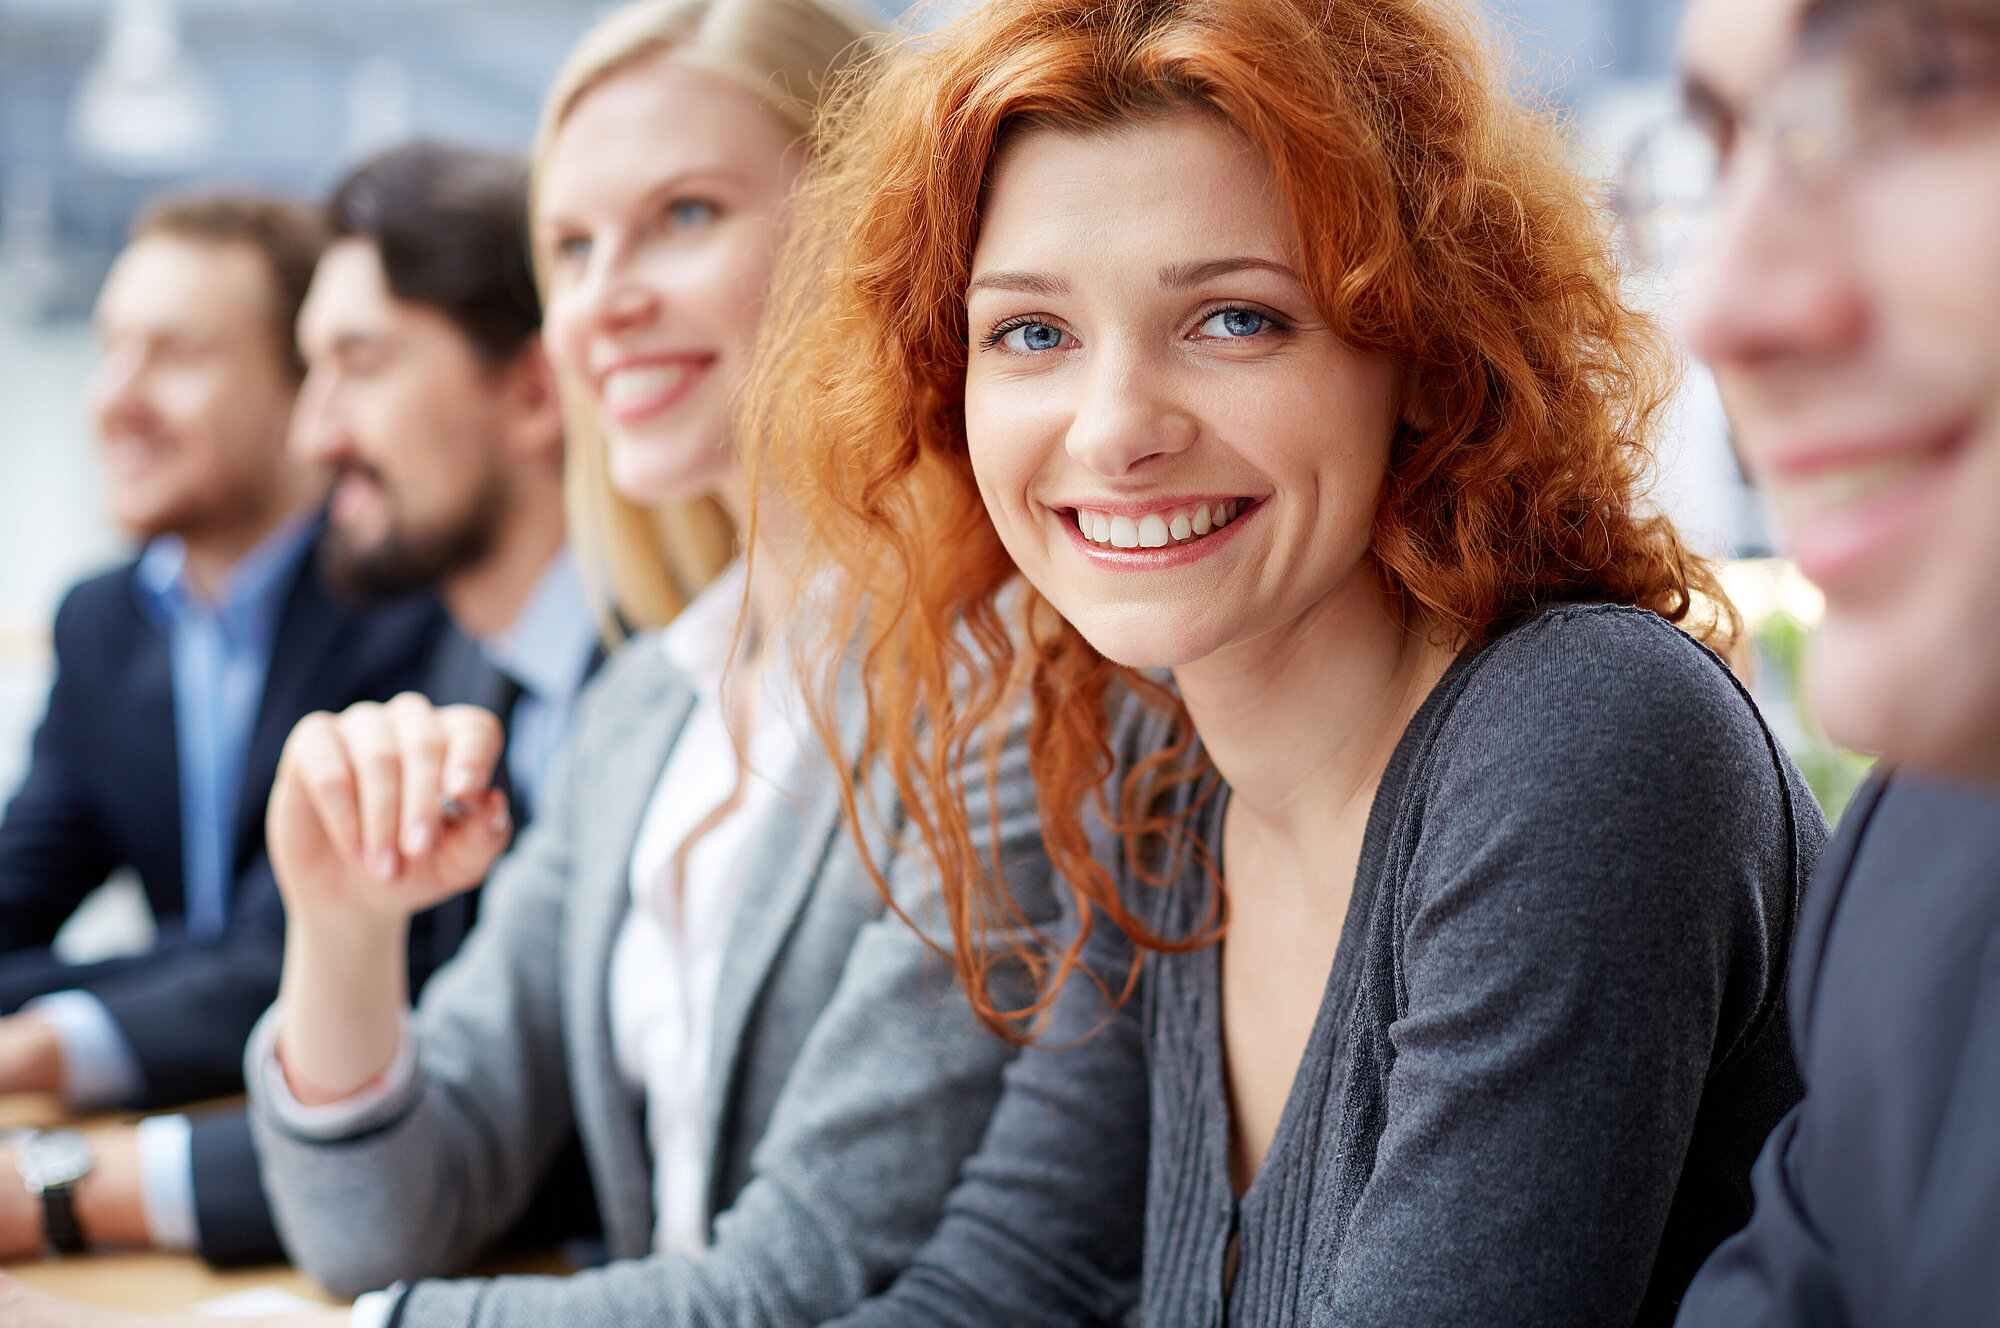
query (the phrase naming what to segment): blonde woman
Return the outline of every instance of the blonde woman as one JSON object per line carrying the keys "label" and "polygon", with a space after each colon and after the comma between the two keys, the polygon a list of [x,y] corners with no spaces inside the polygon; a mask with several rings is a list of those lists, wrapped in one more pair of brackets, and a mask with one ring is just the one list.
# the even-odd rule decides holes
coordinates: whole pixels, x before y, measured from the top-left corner
{"label": "blonde woman", "polygon": [[[628,7],[585,38],[553,92],[537,154],[533,224],[547,307],[545,335],[571,408],[576,535],[627,620],[673,620],[620,649],[585,696],[535,823],[490,874],[473,934],[411,1012],[404,994],[401,932],[410,914],[482,878],[506,842],[505,799],[488,785],[498,736],[490,715],[406,699],[305,722],[289,744],[270,812],[272,855],[290,915],[283,991],[250,1048],[252,1108],[275,1215],[295,1258],[334,1292],[394,1288],[312,1322],[407,1328],[606,1323],[777,1325],[819,1323],[886,1285],[938,1222],[945,1196],[997,1098],[1005,1045],[981,1027],[948,969],[882,900],[841,817],[841,777],[800,723],[797,690],[766,606],[793,600],[773,557],[732,564],[702,590],[746,512],[729,422],[816,94],[865,43],[867,22],[834,0],[667,0]],[[454,1281],[518,1218],[572,1128],[582,1139],[612,1261],[575,1277]],[[1045,892],[1046,866],[1019,744],[1000,753],[996,849],[1017,886]],[[897,904],[920,921],[933,916],[934,876],[884,839]],[[0,1323],[106,1324],[106,1317],[8,1287]],[[887,827],[901,819],[886,787],[875,799]]]}

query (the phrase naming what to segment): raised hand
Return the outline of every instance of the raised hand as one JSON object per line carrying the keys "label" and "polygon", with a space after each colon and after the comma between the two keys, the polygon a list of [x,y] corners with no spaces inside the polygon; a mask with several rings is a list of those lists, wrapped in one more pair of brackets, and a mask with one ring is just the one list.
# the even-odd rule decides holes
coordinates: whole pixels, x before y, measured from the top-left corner
{"label": "raised hand", "polygon": [[504,742],[498,719],[473,706],[436,707],[418,693],[405,693],[386,704],[360,703],[337,715],[317,712],[302,719],[285,744],[267,814],[267,840],[276,878],[294,920],[306,914],[344,915],[354,922],[402,920],[480,882],[506,844],[511,829],[505,795],[490,784]]}
{"label": "raised hand", "polygon": [[385,704],[358,704],[338,715],[314,714],[301,721],[287,740],[267,814],[267,845],[288,916],[277,1050],[292,1092],[302,1101],[325,1103],[345,1098],[385,1070],[394,1060],[408,1006],[406,948],[409,917],[483,880],[511,832],[505,795],[490,782],[503,745],[500,724],[489,712],[470,706],[438,707],[408,692]]}

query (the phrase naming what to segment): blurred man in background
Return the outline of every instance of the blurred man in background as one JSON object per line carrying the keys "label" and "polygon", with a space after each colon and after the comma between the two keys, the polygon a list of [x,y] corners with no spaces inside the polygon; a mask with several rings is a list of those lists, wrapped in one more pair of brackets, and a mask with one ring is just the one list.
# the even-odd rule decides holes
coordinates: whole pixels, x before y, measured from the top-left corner
{"label": "blurred man in background", "polygon": [[[333,240],[320,261],[297,325],[307,370],[291,432],[293,458],[334,476],[321,562],[334,583],[369,601],[434,588],[458,629],[440,639],[422,687],[434,702],[482,704],[501,716],[509,737],[504,766],[517,826],[526,822],[582,685],[601,658],[596,625],[563,533],[563,431],[556,389],[539,341],[540,309],[527,258],[525,171],[515,158],[418,143],[363,164],[336,191],[326,213]],[[89,1141],[91,1169],[74,1184],[85,1239],[197,1249],[214,1262],[238,1262],[280,1255],[242,1111],[227,1110],[98,1132]],[[173,1085],[183,1100],[236,1088],[247,1031],[276,995],[283,941],[283,908],[265,862],[241,886],[262,926],[245,926],[157,999],[135,1037],[150,1085]],[[474,919],[476,895],[453,899],[414,920],[410,955],[413,992],[456,948]],[[45,1218],[25,1189],[0,1165],[0,1256],[39,1246]],[[541,1218],[568,1235],[570,1214],[595,1212],[587,1195],[572,1192],[577,1170],[562,1168]],[[140,1101],[169,1104],[157,1091]]]}
{"label": "blurred man in background", "polygon": [[[0,821],[0,1013],[31,1007],[0,1022],[0,1091],[59,1090],[80,1104],[128,1100],[144,1088],[129,1034],[157,981],[223,939],[239,907],[235,879],[262,850],[264,806],[282,744],[299,716],[413,686],[442,623],[429,599],[359,613],[333,597],[316,566],[323,479],[286,456],[285,435],[302,372],[289,332],[324,239],[318,219],[284,202],[215,195],[167,202],[144,214],[105,283],[95,315],[102,348],[88,400],[104,453],[112,515],[144,548],[137,561],[73,588],[55,621],[56,677],[23,783]],[[54,957],[49,942],[82,899],[121,866],[135,870],[159,926],[156,944],[139,956],[73,968]]]}
{"label": "blurred man in background", "polygon": [[1807,897],[1793,956],[1791,1020],[1808,1095],[1772,1135],[1755,1173],[1756,1211],[1747,1229],[1719,1250],[1687,1293],[1682,1325],[1964,1325],[2000,1323],[2000,516],[2000,0],[1694,0],[1685,31],[1689,105],[1720,150],[1719,224],[1690,311],[1690,341],[1713,368],[1746,462],[1786,528],[1791,553],[1826,594],[1826,616],[1810,665],[1811,702],[1836,740],[1885,755],[1885,767],[1848,810]]}
{"label": "blurred man in background", "polygon": [[[355,593],[378,599],[434,586],[464,640],[479,644],[463,659],[510,730],[507,763],[517,810],[531,813],[543,772],[565,729],[577,691],[599,654],[597,631],[574,560],[566,549],[562,488],[563,432],[559,400],[539,336],[539,301],[528,259],[525,167],[514,157],[422,143],[393,151],[352,173],[328,206],[335,240],[322,260],[300,320],[300,344],[311,366],[293,431],[293,455],[334,473],[327,569]],[[464,693],[463,681],[433,673],[434,689]]]}

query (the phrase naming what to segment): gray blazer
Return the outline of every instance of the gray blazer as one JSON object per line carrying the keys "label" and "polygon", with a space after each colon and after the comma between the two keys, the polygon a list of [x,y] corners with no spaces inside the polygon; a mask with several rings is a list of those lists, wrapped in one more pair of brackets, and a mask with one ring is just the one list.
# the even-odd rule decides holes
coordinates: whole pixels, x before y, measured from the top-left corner
{"label": "gray blazer", "polygon": [[[295,1133],[272,1111],[257,1065],[249,1075],[254,1125],[277,1225],[295,1259],[332,1291],[346,1295],[407,1279],[400,1328],[650,1322],[659,1325],[805,1325],[831,1318],[888,1284],[938,1223],[946,1197],[996,1102],[1008,1048],[977,1023],[946,962],[880,899],[843,821],[833,769],[815,748],[822,776],[784,812],[785,830],[767,837],[745,880],[718,991],[709,1096],[711,1247],[701,1259],[651,1253],[654,1213],[641,1103],[622,1084],[613,1059],[607,992],[612,945],[630,905],[629,859],[646,805],[695,700],[691,687],[649,635],[622,648],[587,692],[535,822],[488,880],[479,921],[458,956],[432,979],[413,1018],[418,1071],[412,1084],[334,1138]],[[465,1270],[516,1218],[574,1123],[585,1147],[613,1263],[569,1278],[421,1281]],[[1032,787],[1019,734],[1003,753],[998,787],[1002,866],[1025,901],[1050,899]],[[877,792],[883,827],[872,846],[900,904],[933,939],[948,934],[931,873],[910,844],[896,845],[901,818],[893,797]],[[984,778],[976,780],[973,826],[985,827]]]}

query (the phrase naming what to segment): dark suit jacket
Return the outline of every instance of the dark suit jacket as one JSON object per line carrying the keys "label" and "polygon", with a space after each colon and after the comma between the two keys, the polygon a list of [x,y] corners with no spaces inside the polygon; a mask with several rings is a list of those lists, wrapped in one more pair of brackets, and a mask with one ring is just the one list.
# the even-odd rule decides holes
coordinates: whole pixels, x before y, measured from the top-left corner
{"label": "dark suit jacket", "polygon": [[[194,1195],[202,1256],[223,1265],[274,1260],[284,1255],[263,1189],[247,1118],[240,1107],[195,1115],[192,1132]],[[222,1001],[248,1017],[231,1021],[236,1039],[233,1066],[239,1068],[251,1025],[275,997],[282,961],[283,909],[267,858],[260,858],[242,889],[269,903],[259,912],[266,935],[263,943],[243,945],[236,967],[212,970],[213,986],[181,990],[191,1001],[169,998],[149,1012],[149,1023],[169,1025],[199,1017],[202,1002]],[[569,1235],[587,1234],[597,1226],[596,1207],[578,1141],[572,1140],[514,1237],[520,1246],[544,1248]],[[422,690],[437,704],[469,703],[493,709],[505,723],[512,718],[505,682],[468,638],[448,626],[436,640]],[[453,955],[477,918],[477,890],[450,899],[412,920],[409,958],[411,995],[419,994],[432,973]],[[526,826],[525,805],[515,802],[516,828]],[[593,673],[604,657],[600,650],[590,665]],[[504,757],[497,770],[504,782]]]}
{"label": "dark suit jacket", "polygon": [[1792,1031],[1808,1093],[1771,1135],[1753,1173],[1756,1207],[1748,1227],[1717,1250],[1688,1291],[1677,1324],[1687,1328],[1960,1328],[2000,1324],[2000,790],[1978,790],[1900,774],[1869,785],[1849,809],[1808,893],[1791,974]]}
{"label": "dark suit jacket", "polygon": [[[235,1036],[198,1027],[161,1030],[165,1045],[156,1047],[142,1009],[161,989],[220,959],[229,946],[199,942],[185,933],[177,751],[167,636],[141,612],[134,588],[135,563],[73,588],[58,612],[55,629],[57,675],[23,783],[0,820],[0,1013],[50,991],[80,986],[99,995],[131,1037],[145,1073],[148,1102],[173,1101],[239,1087],[233,1071],[220,1081],[186,1075],[184,1044],[225,1045]],[[337,709],[361,699],[384,699],[417,683],[446,619],[432,596],[418,597],[361,613],[335,599],[310,556],[303,562],[281,612],[266,685],[245,766],[234,844],[234,872],[243,873],[262,853],[264,807],[283,743],[298,718],[315,709]],[[47,948],[59,926],[89,892],[122,864],[135,868],[160,926],[158,944],[144,955],[99,965],[65,966]],[[235,931],[261,905],[254,892],[233,896],[229,931]]]}
{"label": "dark suit jacket", "polygon": [[[52,990],[83,989],[100,998],[135,1053],[145,1082],[141,1106],[162,1106],[241,1090],[241,1053],[249,1029],[275,993],[282,952],[283,909],[263,861],[264,808],[284,741],[299,717],[369,699],[381,700],[421,684],[451,624],[434,598],[425,594],[362,612],[334,597],[311,556],[304,560],[284,604],[244,773],[234,846],[237,880],[223,936],[200,941],[185,932],[177,747],[167,637],[143,614],[135,593],[135,563],[78,585],[64,600],[55,624],[56,678],[24,782],[0,820],[0,1012]],[[119,866],[135,868],[159,925],[157,944],[143,954],[96,964],[69,966],[54,958],[48,943],[79,901]]]}

